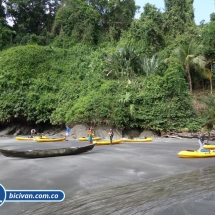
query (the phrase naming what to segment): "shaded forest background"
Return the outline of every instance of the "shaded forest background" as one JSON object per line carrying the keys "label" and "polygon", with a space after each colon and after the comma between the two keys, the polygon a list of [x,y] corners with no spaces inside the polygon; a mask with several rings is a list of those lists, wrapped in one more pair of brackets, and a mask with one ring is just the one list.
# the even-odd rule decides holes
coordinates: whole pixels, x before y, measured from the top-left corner
{"label": "shaded forest background", "polygon": [[133,0],[40,0],[34,1],[0,0],[0,124],[4,125],[15,122],[58,125],[82,123],[89,125],[107,125],[123,129],[136,128],[145,128],[160,131],[174,130],[179,131],[198,131],[203,127],[212,129],[215,119],[215,99],[213,95],[214,78],[215,38],[215,13],[210,14],[210,22],[195,24],[194,17],[193,0],[164,0],[165,6],[165,12],[161,11],[149,3],[145,5],[139,19],[133,18],[140,8]]}

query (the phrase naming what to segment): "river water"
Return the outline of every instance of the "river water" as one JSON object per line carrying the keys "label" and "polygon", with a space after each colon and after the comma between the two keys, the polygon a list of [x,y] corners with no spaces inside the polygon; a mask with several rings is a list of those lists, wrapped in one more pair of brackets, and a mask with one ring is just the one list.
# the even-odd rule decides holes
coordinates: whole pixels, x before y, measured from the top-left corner
{"label": "river water", "polygon": [[110,215],[108,214],[117,215],[164,215],[215,215],[215,166],[207,168],[204,168],[187,173],[175,175],[165,178],[119,187],[115,187],[110,189],[79,193],[71,198],[66,198],[63,202],[57,203],[43,203],[21,214],[24,215],[51,215],[49,214],[58,215],[66,214],[70,215],[92,215],[96,214],[101,215]]}

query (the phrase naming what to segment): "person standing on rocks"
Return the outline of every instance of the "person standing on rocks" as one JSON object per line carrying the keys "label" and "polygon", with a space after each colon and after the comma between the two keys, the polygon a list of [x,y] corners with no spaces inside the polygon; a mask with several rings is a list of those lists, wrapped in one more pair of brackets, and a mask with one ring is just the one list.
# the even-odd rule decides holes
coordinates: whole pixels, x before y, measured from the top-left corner
{"label": "person standing on rocks", "polygon": [[114,137],[113,129],[111,128],[108,134],[109,134],[110,140],[110,145],[112,145],[113,135]]}

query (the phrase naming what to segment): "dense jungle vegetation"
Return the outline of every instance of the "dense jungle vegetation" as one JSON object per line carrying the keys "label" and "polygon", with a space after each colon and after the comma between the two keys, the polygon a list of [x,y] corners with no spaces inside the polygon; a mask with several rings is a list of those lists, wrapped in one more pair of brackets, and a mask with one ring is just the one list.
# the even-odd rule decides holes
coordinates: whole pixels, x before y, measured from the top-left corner
{"label": "dense jungle vegetation", "polygon": [[[67,0],[63,1],[53,0],[36,0],[30,1],[0,0],[0,124],[5,124],[17,121],[25,123],[46,123],[56,125],[83,123],[90,125],[107,125],[122,128],[146,128],[158,131],[174,130],[179,131],[197,131],[204,126],[211,127],[215,120],[215,100],[213,96],[215,45],[215,13],[210,14],[210,23],[201,22],[197,26],[194,21],[194,15],[193,0],[164,0],[165,6],[164,13],[149,3],[145,5],[139,19],[133,18],[140,8],[136,5],[134,0]],[[208,95],[206,101],[202,100],[197,102],[198,98],[196,93]],[[203,108],[196,108],[195,103],[201,104]]]}

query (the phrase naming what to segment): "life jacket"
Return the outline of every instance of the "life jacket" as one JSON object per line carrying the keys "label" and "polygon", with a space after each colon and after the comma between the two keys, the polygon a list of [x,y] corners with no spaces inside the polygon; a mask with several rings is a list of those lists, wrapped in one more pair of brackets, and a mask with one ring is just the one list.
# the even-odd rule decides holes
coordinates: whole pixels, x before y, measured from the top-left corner
{"label": "life jacket", "polygon": [[88,132],[88,136],[91,137],[93,136],[93,134],[92,130],[89,130]]}

